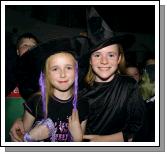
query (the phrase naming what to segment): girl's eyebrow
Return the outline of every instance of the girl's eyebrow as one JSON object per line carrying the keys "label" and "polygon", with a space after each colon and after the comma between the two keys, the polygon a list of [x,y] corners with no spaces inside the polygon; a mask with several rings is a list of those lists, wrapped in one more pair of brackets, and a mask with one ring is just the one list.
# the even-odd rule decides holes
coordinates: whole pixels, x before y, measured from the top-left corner
{"label": "girl's eyebrow", "polygon": [[107,53],[111,54],[109,53],[116,54],[116,52],[115,51],[111,51]]}
{"label": "girl's eyebrow", "polygon": [[[114,51],[110,51],[106,53],[108,54],[112,53],[113,54],[117,52]],[[103,52],[96,51],[98,52],[94,52],[93,54],[101,54]]]}
{"label": "girl's eyebrow", "polygon": [[71,64],[66,64],[66,66],[74,66]]}
{"label": "girl's eyebrow", "polygon": [[[54,65],[49,68],[55,68],[60,66],[58,65]],[[71,66],[72,67],[74,65],[70,64],[66,64],[65,66]]]}
{"label": "girl's eyebrow", "polygon": [[91,54],[93,55],[102,53],[100,52],[95,52],[93,53]]}
{"label": "girl's eyebrow", "polygon": [[54,65],[49,68],[52,68],[59,67],[57,66],[59,65]]}

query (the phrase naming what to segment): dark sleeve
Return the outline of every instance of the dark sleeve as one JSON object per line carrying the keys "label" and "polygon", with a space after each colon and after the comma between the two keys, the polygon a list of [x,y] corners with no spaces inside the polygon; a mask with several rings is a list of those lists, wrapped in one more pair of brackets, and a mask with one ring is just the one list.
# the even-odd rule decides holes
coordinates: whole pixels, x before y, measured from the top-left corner
{"label": "dark sleeve", "polygon": [[144,124],[144,120],[146,116],[146,108],[143,100],[139,93],[138,86],[138,84],[135,84],[131,86],[133,87],[128,89],[130,89],[128,98],[127,103],[127,119],[126,124],[122,132],[123,132],[124,141],[128,141],[128,139],[133,138],[134,138],[135,134],[141,129]]}
{"label": "dark sleeve", "polygon": [[37,95],[33,95],[30,99],[27,99],[29,100],[22,105],[24,105],[24,109],[29,112],[32,116],[37,117],[37,114],[41,113],[39,112],[40,106],[41,96],[36,94]]}
{"label": "dark sleeve", "polygon": [[17,72],[16,74],[17,70],[17,56],[15,47],[12,44],[11,45],[9,40],[6,40],[5,43],[6,43],[5,46],[6,44],[5,53],[5,96],[7,96],[14,90],[17,85]]}
{"label": "dark sleeve", "polygon": [[78,110],[80,122],[85,121],[83,120],[87,120],[89,112],[89,106],[87,101],[79,101],[78,104]]}

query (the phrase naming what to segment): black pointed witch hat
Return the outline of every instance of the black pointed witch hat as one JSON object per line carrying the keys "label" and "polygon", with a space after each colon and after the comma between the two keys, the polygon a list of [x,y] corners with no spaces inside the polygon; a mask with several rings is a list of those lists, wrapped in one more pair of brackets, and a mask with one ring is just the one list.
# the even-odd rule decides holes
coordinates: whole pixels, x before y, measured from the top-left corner
{"label": "black pointed witch hat", "polygon": [[100,15],[97,12],[94,7],[88,7],[87,10],[87,15],[86,13],[87,21],[87,28],[88,36],[90,43],[90,54],[95,51],[102,48],[112,44],[118,43],[122,45],[124,47],[122,48],[127,48],[131,46],[134,42],[135,41],[135,37],[131,34],[119,34],[110,29],[110,28]]}
{"label": "black pointed witch hat", "polygon": [[79,84],[82,83],[83,78],[87,70],[81,65],[82,57],[83,52],[87,50],[88,48],[87,41],[87,37],[81,36],[74,36],[76,37],[69,38],[65,38],[53,39],[46,42],[42,43],[31,49],[20,57],[19,64],[19,73],[18,71],[19,79],[18,84],[20,93],[22,97],[26,100],[28,100],[32,94],[36,93],[39,89],[39,80],[40,74],[44,67],[46,59],[50,56],[61,51],[65,51],[71,53],[75,58],[78,62],[79,68],[79,78],[78,80]]}

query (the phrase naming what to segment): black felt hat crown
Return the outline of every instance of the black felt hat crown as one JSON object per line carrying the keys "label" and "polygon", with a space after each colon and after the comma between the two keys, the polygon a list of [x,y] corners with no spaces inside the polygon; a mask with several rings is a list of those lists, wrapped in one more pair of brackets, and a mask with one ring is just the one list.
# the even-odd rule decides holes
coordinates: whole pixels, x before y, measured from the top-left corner
{"label": "black felt hat crown", "polygon": [[40,74],[44,67],[46,59],[50,56],[56,53],[63,51],[67,52],[72,54],[78,62],[79,68],[79,80],[81,80],[81,78],[85,72],[84,67],[80,65],[82,55],[87,49],[88,51],[87,37],[81,36],[75,36],[77,37],[69,38],[65,38],[53,39],[48,41],[44,43],[42,43],[35,47],[31,49],[27,52],[21,56],[20,60],[19,69],[19,82],[18,84],[20,93],[25,100],[27,100],[31,95],[39,90],[39,86],[38,82],[40,75]]}
{"label": "black felt hat crown", "polygon": [[100,15],[97,12],[94,7],[88,7],[87,10],[87,15],[86,13],[87,21],[87,28],[88,36],[90,43],[90,51],[91,53],[97,50],[107,46],[113,44],[117,43],[122,45],[124,48],[128,48],[129,47],[133,44],[135,40],[134,36],[130,34],[126,34],[122,35],[117,33],[110,29],[110,28]]}

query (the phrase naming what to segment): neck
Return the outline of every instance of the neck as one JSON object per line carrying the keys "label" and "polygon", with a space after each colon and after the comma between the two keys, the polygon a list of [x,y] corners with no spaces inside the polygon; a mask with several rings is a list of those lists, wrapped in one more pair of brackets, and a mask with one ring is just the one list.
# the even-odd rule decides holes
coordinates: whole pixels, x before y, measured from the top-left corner
{"label": "neck", "polygon": [[54,90],[53,92],[54,96],[61,100],[69,100],[67,99],[71,98],[72,94],[71,90],[65,91]]}
{"label": "neck", "polygon": [[95,79],[96,82],[108,82],[112,81],[115,75],[115,74],[110,77],[106,79],[102,79],[96,76]]}

